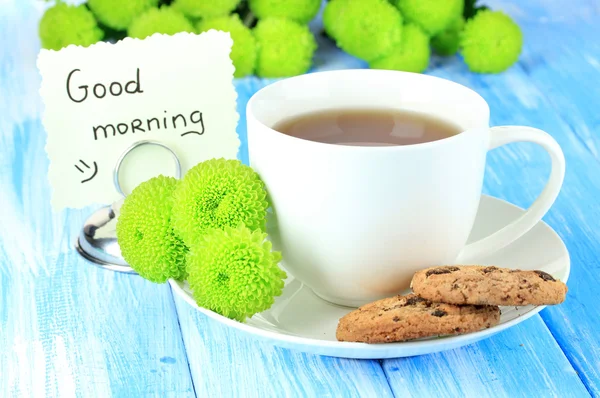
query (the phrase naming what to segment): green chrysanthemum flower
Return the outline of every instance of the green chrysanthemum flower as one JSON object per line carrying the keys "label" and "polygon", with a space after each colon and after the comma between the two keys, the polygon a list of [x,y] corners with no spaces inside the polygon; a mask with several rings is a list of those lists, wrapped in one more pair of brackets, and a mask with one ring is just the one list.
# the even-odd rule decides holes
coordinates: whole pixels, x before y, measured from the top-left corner
{"label": "green chrysanthemum flower", "polygon": [[194,18],[209,18],[228,15],[235,9],[240,2],[240,0],[175,0],[172,6],[186,15],[186,16]]}
{"label": "green chrysanthemum flower", "polygon": [[523,36],[520,28],[507,14],[497,11],[482,10],[473,18],[467,22],[461,36],[461,52],[467,65],[471,71],[479,73],[498,73],[507,69],[517,61],[521,52],[523,43]]}
{"label": "green chrysanthemum flower", "polygon": [[181,32],[194,32],[194,28],[189,20],[181,13],[169,7],[162,7],[159,9],[155,8],[151,8],[133,20],[128,30],[128,36],[134,38],[143,39],[156,33],[171,35]]}
{"label": "green chrysanthemum flower", "polygon": [[369,62],[389,54],[401,40],[403,17],[387,0],[331,0],[325,7],[323,18],[324,27],[328,35],[336,41],[337,46],[349,54]]}
{"label": "green chrysanthemum flower", "polygon": [[172,214],[173,200],[173,193],[179,181],[172,177],[158,176],[144,182],[137,186],[125,200],[120,210],[116,228],[117,238],[123,257],[138,274],[144,278],[156,283],[163,283],[170,278],[181,280],[186,279],[186,255],[188,250],[184,243],[174,232],[170,222]]}
{"label": "green chrysanthemum flower", "polygon": [[253,232],[245,227],[232,228],[227,227],[223,230],[210,230],[197,245],[193,247],[188,256],[188,282],[198,305],[216,312],[224,316],[243,322],[246,318],[271,307],[275,297],[281,295],[284,284],[283,280],[287,277],[286,273],[277,266],[281,258],[280,252],[272,252],[271,242],[265,240],[267,235],[259,230]]}
{"label": "green chrysanthemum flower", "polygon": [[312,20],[318,12],[321,4],[321,0],[250,0],[249,5],[252,12],[260,19],[271,17],[291,19],[302,24],[305,24]]}
{"label": "green chrysanthemum flower", "polygon": [[58,50],[72,44],[86,47],[101,40],[104,35],[103,31],[99,28],[93,15],[84,5],[74,6],[59,2],[46,11],[40,21],[39,26],[39,35],[41,42],[41,46],[46,49]]}
{"label": "green chrysanthemum flower", "polygon": [[432,38],[431,43],[432,47],[437,54],[445,56],[450,56],[456,54],[460,46],[460,38],[465,22],[462,16],[453,21],[446,30]]}
{"label": "green chrysanthemum flower", "polygon": [[201,239],[208,229],[222,229],[226,227],[236,227],[242,224],[253,230],[258,229],[265,230],[267,204],[266,193],[263,183],[255,171],[237,160],[211,159],[200,163],[189,170],[174,193],[173,222],[176,231],[190,247]]}
{"label": "green chrysanthemum flower", "polygon": [[385,69],[421,73],[427,69],[430,57],[429,37],[417,26],[413,24],[407,24],[404,27],[401,41],[390,54],[375,61],[369,64],[372,69]]}
{"label": "green chrysanthemum flower", "polygon": [[126,30],[129,26],[135,17],[147,10],[158,5],[159,0],[129,0],[125,1],[119,0],[88,0],[87,4],[99,21],[110,28],[118,30]]}
{"label": "green chrysanthemum flower", "polygon": [[396,5],[407,21],[414,23],[421,27],[425,32],[432,36],[436,35],[444,30],[456,19],[463,13],[464,7],[464,0],[395,0]]}
{"label": "green chrysanthemum flower", "polygon": [[231,58],[235,68],[234,77],[243,77],[253,73],[256,61],[256,41],[249,28],[244,25],[237,14],[233,14],[230,16],[213,18],[201,21],[198,25],[198,31],[203,32],[212,29],[229,32],[234,42],[231,53]]}
{"label": "green chrysanthemum flower", "polygon": [[312,64],[312,58],[317,46],[314,37],[306,25],[301,25],[294,21],[277,18],[269,18],[259,21],[254,31],[258,46],[258,52],[256,70],[257,75],[264,77],[287,77],[302,74],[308,71]]}

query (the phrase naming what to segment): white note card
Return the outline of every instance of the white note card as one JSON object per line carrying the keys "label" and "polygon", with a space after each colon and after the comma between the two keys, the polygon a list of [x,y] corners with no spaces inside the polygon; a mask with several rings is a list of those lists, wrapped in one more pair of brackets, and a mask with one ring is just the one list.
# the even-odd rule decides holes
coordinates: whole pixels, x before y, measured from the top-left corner
{"label": "white note card", "polygon": [[[41,50],[37,60],[42,79],[40,92],[45,105],[43,124],[47,133],[46,151],[50,161],[48,177],[52,188],[52,206],[57,211],[66,208],[80,208],[93,204],[109,204],[121,198],[113,183],[113,170],[121,154],[138,141],[157,141],[171,149],[179,158],[183,174],[197,163],[213,158],[236,159],[240,143],[237,133],[236,91],[233,85],[234,67],[229,56],[233,43],[229,33],[212,30],[201,34],[181,33],[171,36],[157,34],[143,40],[127,38],[114,44],[102,42],[88,47],[70,46],[59,51]],[[157,146],[146,145],[134,150],[123,164],[120,181],[140,182],[158,174],[175,175],[175,164],[169,152]]]}

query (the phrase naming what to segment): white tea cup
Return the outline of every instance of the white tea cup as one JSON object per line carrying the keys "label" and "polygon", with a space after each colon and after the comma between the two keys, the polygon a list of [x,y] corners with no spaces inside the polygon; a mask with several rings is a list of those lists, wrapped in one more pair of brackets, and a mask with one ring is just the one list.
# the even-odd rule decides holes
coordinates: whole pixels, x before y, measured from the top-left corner
{"label": "white tea cup", "polygon": [[[252,97],[247,106],[249,163],[264,181],[273,209],[267,229],[276,249],[282,251],[284,267],[323,299],[340,305],[355,306],[393,295],[407,288],[415,271],[431,266],[474,261],[480,256],[499,250],[520,237],[538,223],[555,201],[564,179],[565,161],[560,147],[550,135],[538,129],[513,126],[489,127],[489,106],[482,97],[470,89],[450,81],[426,75],[382,70],[343,70],[307,74],[279,81],[263,88]],[[272,127],[283,120],[307,113],[343,108],[354,109],[397,109],[428,114],[459,126],[462,133],[443,139],[419,144],[398,146],[351,146],[322,143],[299,138],[277,132]],[[518,219],[484,239],[466,245],[480,203],[487,151],[499,146],[520,141],[535,142],[548,152],[553,163],[548,183],[533,205]]]}

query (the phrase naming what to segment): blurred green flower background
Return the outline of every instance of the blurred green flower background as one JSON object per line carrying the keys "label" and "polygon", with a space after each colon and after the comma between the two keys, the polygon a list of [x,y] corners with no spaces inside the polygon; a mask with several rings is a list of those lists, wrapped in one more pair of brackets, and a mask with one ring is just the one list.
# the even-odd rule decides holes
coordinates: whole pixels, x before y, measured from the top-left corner
{"label": "blurred green flower background", "polygon": [[129,37],[142,39],[156,33],[170,35],[181,32],[199,33],[212,29],[229,32],[234,42],[231,58],[236,69],[234,77],[238,78],[250,75],[269,78],[294,76],[308,72],[312,66],[317,45],[316,34],[333,41],[344,52],[367,62],[370,68],[398,70],[421,73],[427,70],[432,53],[442,56],[460,56],[473,73],[501,73],[517,62],[523,46],[523,35],[518,25],[507,15],[500,10],[491,10],[474,0],[326,0],[169,0],[88,0],[85,4],[73,5],[57,0],[47,9],[39,24],[39,36],[43,48],[57,50],[72,45],[89,46],[101,40],[114,42]]}

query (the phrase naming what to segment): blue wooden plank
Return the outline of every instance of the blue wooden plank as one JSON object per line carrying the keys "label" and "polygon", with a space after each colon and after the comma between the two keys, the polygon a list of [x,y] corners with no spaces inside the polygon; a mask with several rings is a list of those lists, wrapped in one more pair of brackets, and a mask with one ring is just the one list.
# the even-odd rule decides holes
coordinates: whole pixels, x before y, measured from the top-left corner
{"label": "blue wooden plank", "polygon": [[379,361],[363,360],[352,360],[318,356],[277,348],[244,335],[213,320],[198,312],[179,297],[174,296],[197,396],[203,397],[290,397],[393,397],[385,375]]}
{"label": "blue wooden plank", "polygon": [[527,321],[480,343],[447,352],[425,356],[384,361],[384,368],[396,397],[444,396],[465,397],[588,397],[589,393],[539,317],[535,317]]}
{"label": "blue wooden plank", "polygon": [[[2,351],[0,358],[0,397],[133,397],[150,396],[195,397],[194,391],[179,327],[170,291],[166,285],[158,286],[134,276],[112,273],[90,265],[73,252],[44,258],[34,265],[21,258],[8,257],[3,250],[0,256],[0,344]],[[44,270],[43,275],[35,277],[29,270],[35,267]]]}
{"label": "blue wooden plank", "polygon": [[596,87],[600,80],[600,43],[596,40],[585,40],[600,37],[600,30],[598,26],[599,16],[596,23],[581,22],[570,24],[561,24],[561,29],[557,30],[556,25],[522,24],[523,29],[529,40],[520,65],[532,83],[542,91],[554,108],[570,126],[593,154],[600,159],[600,118],[597,109],[600,98],[600,88]]}

